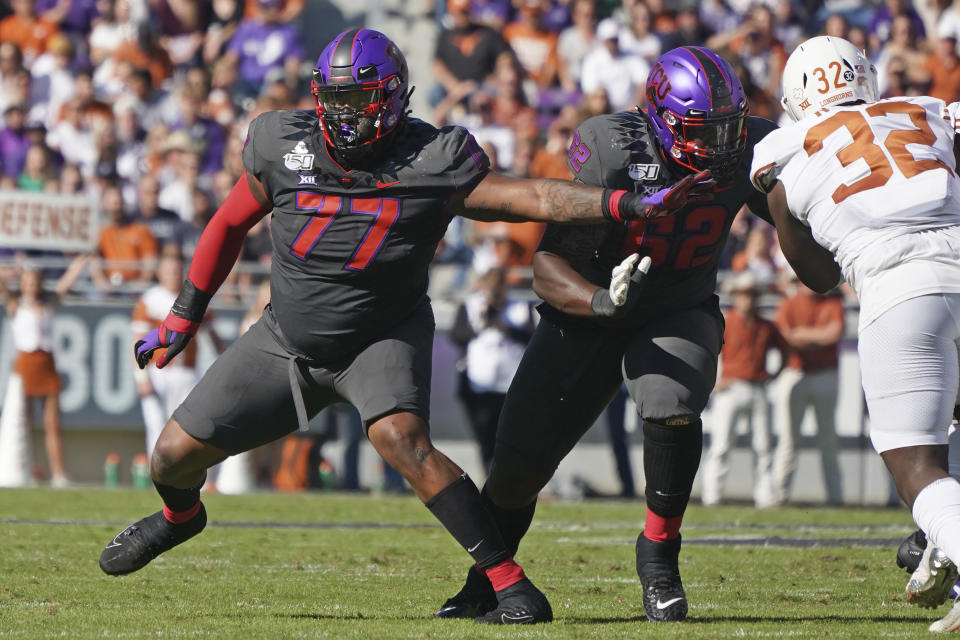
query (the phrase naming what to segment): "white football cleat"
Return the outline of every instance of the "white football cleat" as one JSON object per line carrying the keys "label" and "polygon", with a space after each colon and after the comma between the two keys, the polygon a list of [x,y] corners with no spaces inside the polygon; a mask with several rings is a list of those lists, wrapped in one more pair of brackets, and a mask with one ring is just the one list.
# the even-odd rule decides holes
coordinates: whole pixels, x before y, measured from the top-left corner
{"label": "white football cleat", "polygon": [[[954,631],[960,629],[960,599],[957,599],[949,612],[942,618],[934,622],[929,626],[928,631],[937,633]],[[952,596],[957,596],[960,591],[960,584],[954,585]]]}
{"label": "white football cleat", "polygon": [[909,603],[925,608],[933,608],[939,606],[945,601],[958,577],[957,567],[940,549],[932,545],[928,544],[917,568],[911,576],[906,587],[906,598]]}

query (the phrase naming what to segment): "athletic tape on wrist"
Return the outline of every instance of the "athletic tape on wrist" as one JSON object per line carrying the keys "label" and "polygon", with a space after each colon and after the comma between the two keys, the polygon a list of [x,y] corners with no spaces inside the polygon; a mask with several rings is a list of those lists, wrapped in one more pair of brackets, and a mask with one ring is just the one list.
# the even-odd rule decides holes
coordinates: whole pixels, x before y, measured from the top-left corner
{"label": "athletic tape on wrist", "polygon": [[212,296],[201,290],[192,283],[188,277],[184,282],[178,295],[171,309],[170,314],[176,317],[199,325],[202,321]]}

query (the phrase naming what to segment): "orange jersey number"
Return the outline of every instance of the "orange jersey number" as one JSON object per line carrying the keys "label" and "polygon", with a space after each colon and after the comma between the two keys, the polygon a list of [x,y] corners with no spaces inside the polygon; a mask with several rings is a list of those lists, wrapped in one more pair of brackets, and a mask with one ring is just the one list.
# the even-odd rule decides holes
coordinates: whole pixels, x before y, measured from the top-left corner
{"label": "orange jersey number", "polygon": [[[870,169],[870,174],[848,185],[841,184],[832,195],[834,202],[838,204],[848,197],[858,192],[885,185],[894,172],[884,152],[874,141],[875,136],[866,118],[858,111],[843,111],[835,114],[809,129],[804,142],[804,147],[808,156],[822,150],[824,138],[842,127],[846,127],[853,141],[838,151],[836,156],[844,168],[862,157]],[[942,168],[953,175],[953,171],[939,159],[917,159],[905,146],[909,144],[932,146],[936,138],[926,119],[926,112],[921,106],[904,102],[877,103],[866,109],[868,116],[875,117],[897,113],[907,115],[916,129],[890,131],[884,144],[901,173],[909,179],[925,171]]]}

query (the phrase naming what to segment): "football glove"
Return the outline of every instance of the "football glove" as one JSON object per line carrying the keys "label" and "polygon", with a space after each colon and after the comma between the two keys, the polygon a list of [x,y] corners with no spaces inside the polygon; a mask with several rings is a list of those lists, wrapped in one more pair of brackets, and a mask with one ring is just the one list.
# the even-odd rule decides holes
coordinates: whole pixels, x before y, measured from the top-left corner
{"label": "football glove", "polygon": [[613,318],[622,317],[630,313],[638,301],[642,290],[644,282],[652,262],[650,257],[646,256],[641,259],[639,254],[633,254],[625,259],[617,266],[612,271],[609,289],[599,289],[595,292],[591,301],[591,309],[596,316]]}
{"label": "football glove", "polygon": [[605,189],[602,207],[604,216],[615,221],[657,218],[671,215],[688,204],[713,200],[713,190],[716,184],[710,177],[710,170],[705,170],[695,174],[686,176],[675,184],[646,196],[628,191]]}
{"label": "football glove", "polygon": [[196,334],[206,312],[211,296],[200,290],[188,278],[184,283],[179,294],[165,320],[158,326],[139,339],[134,346],[136,360],[140,369],[144,369],[157,349],[166,348],[166,351],[157,359],[157,367],[162,368],[184,349]]}

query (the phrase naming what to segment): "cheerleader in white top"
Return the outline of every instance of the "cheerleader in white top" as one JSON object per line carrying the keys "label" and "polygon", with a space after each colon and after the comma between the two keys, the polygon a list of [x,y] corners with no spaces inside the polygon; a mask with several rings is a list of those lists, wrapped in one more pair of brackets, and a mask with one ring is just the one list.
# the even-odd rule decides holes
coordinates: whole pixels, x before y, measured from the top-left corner
{"label": "cheerleader in white top", "polygon": [[38,268],[24,268],[20,274],[18,295],[11,293],[0,279],[0,298],[11,321],[16,355],[14,371],[21,376],[28,407],[28,421],[32,430],[33,405],[38,399],[41,403],[45,435],[45,441],[52,486],[62,487],[70,484],[64,464],[58,395],[61,387],[53,356],[53,310],[78,277],[86,265],[88,257],[83,254],[74,260],[57,283],[54,292],[44,292],[42,285],[42,274]]}

